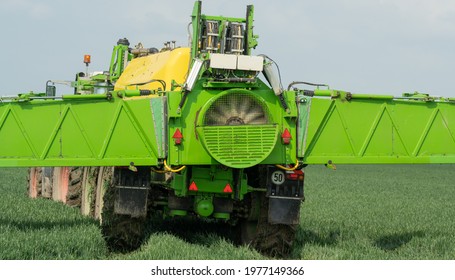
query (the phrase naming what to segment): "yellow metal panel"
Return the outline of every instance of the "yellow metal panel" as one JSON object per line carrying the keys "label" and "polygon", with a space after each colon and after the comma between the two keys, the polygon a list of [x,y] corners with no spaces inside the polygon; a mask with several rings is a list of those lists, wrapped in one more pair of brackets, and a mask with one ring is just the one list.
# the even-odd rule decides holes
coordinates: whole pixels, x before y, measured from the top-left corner
{"label": "yellow metal panel", "polygon": [[178,48],[173,50],[159,53],[143,57],[136,58],[131,61],[126,68],[115,85],[115,90],[130,89],[142,89],[155,90],[162,86],[157,82],[149,82],[153,80],[163,80],[166,84],[166,90],[171,90],[171,81],[174,80],[179,84],[183,84],[185,80],[188,71],[190,59],[190,48]]}

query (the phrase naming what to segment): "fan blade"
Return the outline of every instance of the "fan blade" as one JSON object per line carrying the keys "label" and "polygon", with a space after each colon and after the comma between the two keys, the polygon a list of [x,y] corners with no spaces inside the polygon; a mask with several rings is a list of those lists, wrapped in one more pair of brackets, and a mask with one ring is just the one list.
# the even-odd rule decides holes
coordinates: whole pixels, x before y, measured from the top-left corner
{"label": "fan blade", "polygon": [[232,93],[234,94],[225,95],[216,100],[207,111],[204,122],[207,125],[227,125],[250,124],[268,124],[268,118],[261,103],[252,96],[240,93]]}

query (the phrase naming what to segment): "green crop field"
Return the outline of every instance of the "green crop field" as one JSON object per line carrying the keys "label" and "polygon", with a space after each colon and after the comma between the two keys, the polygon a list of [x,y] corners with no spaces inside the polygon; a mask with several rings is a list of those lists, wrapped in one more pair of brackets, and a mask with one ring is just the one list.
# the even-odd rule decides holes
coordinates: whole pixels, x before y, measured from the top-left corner
{"label": "green crop field", "polygon": [[[411,259],[455,259],[455,186],[454,182],[455,165],[419,165],[351,166],[343,165],[334,171],[321,166],[310,166],[306,168],[306,200],[301,209],[301,222],[291,259]],[[228,228],[219,224],[185,221],[155,223],[150,229],[150,234],[145,243],[140,249],[128,254],[110,253],[107,249],[96,221],[80,215],[77,210],[50,200],[28,198],[26,192],[26,169],[0,169],[0,259],[203,259],[265,259],[262,255],[247,247],[237,247],[230,241]]]}

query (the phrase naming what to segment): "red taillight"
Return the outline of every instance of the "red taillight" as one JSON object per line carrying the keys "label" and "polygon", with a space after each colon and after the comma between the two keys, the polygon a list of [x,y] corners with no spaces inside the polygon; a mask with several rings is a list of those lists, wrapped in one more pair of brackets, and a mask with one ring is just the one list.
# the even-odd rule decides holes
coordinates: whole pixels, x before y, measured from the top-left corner
{"label": "red taillight", "polygon": [[292,180],[297,180],[299,176],[299,175],[295,173],[290,173],[292,174],[287,174],[287,179]]}
{"label": "red taillight", "polygon": [[283,132],[281,136],[282,138],[283,144],[286,145],[290,144],[291,136],[291,135],[288,129],[286,128]]}
{"label": "red taillight", "polygon": [[180,130],[177,128],[175,132],[172,137],[174,140],[174,144],[176,145],[180,145],[182,142],[183,136]]}
{"label": "red taillight", "polygon": [[304,179],[304,172],[301,170],[296,170],[289,172],[286,174],[286,178],[289,180],[296,180],[303,181]]}
{"label": "red taillight", "polygon": [[232,193],[232,188],[230,184],[228,182],[223,190],[224,193]]}
{"label": "red taillight", "polygon": [[191,191],[198,191],[198,188],[195,182],[194,181],[190,184],[189,189]]}

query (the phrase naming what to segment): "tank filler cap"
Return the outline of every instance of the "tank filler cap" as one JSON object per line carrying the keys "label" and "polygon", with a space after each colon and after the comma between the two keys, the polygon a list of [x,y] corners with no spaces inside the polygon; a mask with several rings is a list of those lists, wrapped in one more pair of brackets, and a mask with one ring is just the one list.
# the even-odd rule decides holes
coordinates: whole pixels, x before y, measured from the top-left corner
{"label": "tank filler cap", "polygon": [[122,38],[118,40],[117,45],[122,45],[129,46],[130,44],[127,38],[123,38],[122,40]]}

